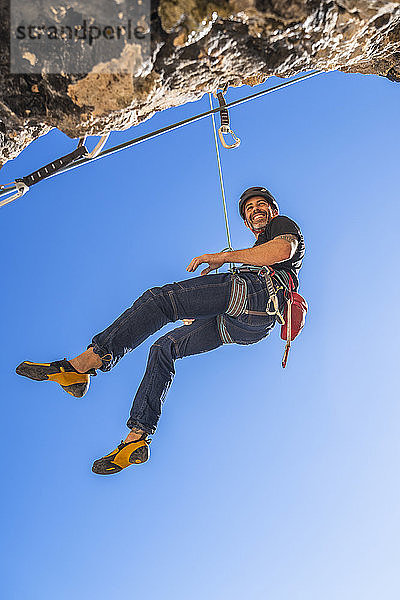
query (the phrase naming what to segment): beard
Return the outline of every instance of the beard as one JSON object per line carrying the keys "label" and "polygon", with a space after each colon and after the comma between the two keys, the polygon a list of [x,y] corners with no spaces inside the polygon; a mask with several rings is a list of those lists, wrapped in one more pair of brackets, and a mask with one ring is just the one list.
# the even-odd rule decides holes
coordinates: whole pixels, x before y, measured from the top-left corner
{"label": "beard", "polygon": [[264,218],[259,220],[255,222],[253,222],[253,220],[248,221],[250,228],[254,233],[258,233],[265,229],[266,226],[268,222],[268,217],[267,213],[261,212],[257,212],[257,216],[262,214]]}

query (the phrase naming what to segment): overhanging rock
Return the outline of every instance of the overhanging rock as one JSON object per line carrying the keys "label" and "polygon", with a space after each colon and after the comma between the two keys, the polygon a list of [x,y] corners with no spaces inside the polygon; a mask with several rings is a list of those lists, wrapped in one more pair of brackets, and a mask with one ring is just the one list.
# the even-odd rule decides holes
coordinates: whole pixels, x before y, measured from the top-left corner
{"label": "overhanging rock", "polygon": [[[55,127],[73,138],[125,129],[150,118],[155,112],[200,99],[208,91],[246,84],[254,85],[273,75],[287,77],[309,70],[339,70],[350,73],[375,74],[400,83],[400,2],[355,0],[326,1],[244,0],[199,0],[162,0],[151,2],[151,52],[149,57],[133,70],[124,52],[119,58],[121,72],[105,73],[100,64],[87,73],[77,75],[59,74],[11,74],[9,67],[9,33],[10,3],[2,0],[0,12],[0,165],[15,157],[32,141]],[[90,0],[86,0],[85,7],[90,6]]]}

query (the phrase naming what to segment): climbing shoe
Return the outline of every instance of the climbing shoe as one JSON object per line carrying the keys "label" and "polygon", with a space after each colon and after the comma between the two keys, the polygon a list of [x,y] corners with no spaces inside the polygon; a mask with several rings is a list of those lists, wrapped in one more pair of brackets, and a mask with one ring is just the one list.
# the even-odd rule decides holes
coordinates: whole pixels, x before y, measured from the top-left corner
{"label": "climbing shoe", "polygon": [[64,390],[75,397],[80,398],[84,396],[88,390],[90,382],[90,376],[94,376],[97,374],[95,370],[91,369],[85,373],[79,373],[70,363],[67,359],[47,363],[37,363],[26,361],[22,362],[16,369],[16,373],[37,381],[42,381],[46,380],[53,381],[61,385]]}
{"label": "climbing shoe", "polygon": [[149,459],[150,455],[149,445],[151,441],[147,436],[142,436],[142,439],[136,441],[128,442],[121,441],[117,448],[102,458],[101,458],[93,462],[92,471],[97,474],[105,475],[118,473],[123,469],[133,464],[140,464],[145,462]]}

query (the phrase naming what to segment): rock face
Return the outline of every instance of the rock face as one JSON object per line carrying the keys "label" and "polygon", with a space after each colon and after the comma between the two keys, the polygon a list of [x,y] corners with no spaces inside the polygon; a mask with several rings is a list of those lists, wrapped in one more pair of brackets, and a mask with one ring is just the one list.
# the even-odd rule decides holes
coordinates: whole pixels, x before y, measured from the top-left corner
{"label": "rock face", "polygon": [[128,128],[152,116],[155,112],[201,98],[204,93],[231,86],[260,83],[270,76],[288,77],[309,70],[340,70],[346,72],[381,75],[400,83],[400,1],[374,0],[340,0],[336,1],[294,0],[153,0],[151,7],[151,54],[134,72],[105,73],[98,69],[79,75],[57,74],[11,74],[9,66],[9,28],[10,10],[9,1],[1,0],[0,15],[0,165],[17,156],[32,140],[56,127],[72,138]]}

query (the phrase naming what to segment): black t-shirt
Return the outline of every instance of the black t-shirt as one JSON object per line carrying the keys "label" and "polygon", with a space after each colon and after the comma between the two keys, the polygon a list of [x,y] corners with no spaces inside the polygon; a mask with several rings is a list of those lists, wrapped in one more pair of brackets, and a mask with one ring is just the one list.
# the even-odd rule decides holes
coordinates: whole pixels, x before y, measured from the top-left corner
{"label": "black t-shirt", "polygon": [[296,290],[299,284],[298,279],[298,273],[301,267],[303,258],[305,253],[305,245],[303,236],[299,227],[294,221],[287,217],[279,215],[273,218],[266,226],[264,232],[260,233],[257,240],[253,246],[257,246],[271,240],[280,235],[287,234],[292,234],[296,236],[298,240],[298,245],[296,251],[291,259],[277,263],[270,266],[275,270],[285,270],[291,274]]}

